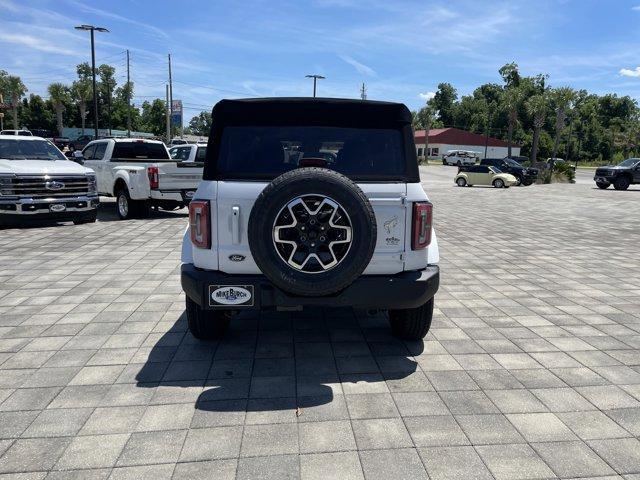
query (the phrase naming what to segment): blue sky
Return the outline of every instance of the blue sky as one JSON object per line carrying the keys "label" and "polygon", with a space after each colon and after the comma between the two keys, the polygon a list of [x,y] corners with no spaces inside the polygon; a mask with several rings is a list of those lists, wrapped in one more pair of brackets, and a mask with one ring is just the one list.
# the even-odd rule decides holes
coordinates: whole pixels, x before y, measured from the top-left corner
{"label": "blue sky", "polygon": [[70,82],[75,78],[75,64],[89,59],[89,34],[73,30],[74,25],[86,23],[107,27],[112,33],[97,35],[97,62],[115,65],[119,82],[125,81],[125,49],[130,49],[132,79],[135,83],[136,105],[155,97],[163,98],[167,79],[166,56],[169,51],[173,56],[174,98],[184,100],[186,118],[209,109],[220,99],[259,96],[298,96],[311,94],[311,83],[304,74],[315,73],[327,76],[318,86],[320,96],[357,97],[362,81],[367,84],[368,98],[404,102],[412,109],[420,107],[441,81],[451,82],[463,95],[482,83],[500,81],[496,70],[506,62],[516,61],[524,74],[549,73],[552,86],[567,85],[597,93],[611,92],[640,98],[640,0],[509,0],[421,0],[315,0],[213,1],[115,0],[96,2],[84,0],[0,0],[0,68],[21,76],[31,92],[44,94],[48,83],[55,81]]}

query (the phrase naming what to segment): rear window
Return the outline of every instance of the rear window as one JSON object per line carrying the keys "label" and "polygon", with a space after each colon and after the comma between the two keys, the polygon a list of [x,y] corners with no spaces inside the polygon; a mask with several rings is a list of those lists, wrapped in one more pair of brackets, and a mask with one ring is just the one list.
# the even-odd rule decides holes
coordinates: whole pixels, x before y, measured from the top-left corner
{"label": "rear window", "polygon": [[112,159],[142,159],[165,160],[170,160],[169,155],[164,145],[160,143],[140,142],[116,142],[114,148],[112,155]]}
{"label": "rear window", "polygon": [[227,178],[261,178],[271,179],[287,171],[303,166],[322,166],[359,180],[392,179],[403,178],[406,174],[406,159],[404,149],[403,131],[399,129],[390,129],[301,126],[228,126],[223,131],[217,164],[217,173]]}

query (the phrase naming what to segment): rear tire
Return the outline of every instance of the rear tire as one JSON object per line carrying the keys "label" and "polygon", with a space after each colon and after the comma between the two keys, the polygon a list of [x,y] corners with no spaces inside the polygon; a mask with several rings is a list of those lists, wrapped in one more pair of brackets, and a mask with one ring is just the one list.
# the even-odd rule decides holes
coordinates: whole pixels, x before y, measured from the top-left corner
{"label": "rear tire", "polygon": [[614,182],[614,188],[617,190],[627,190],[630,185],[630,179],[624,176],[622,177],[618,177]]}
{"label": "rear tire", "polygon": [[119,218],[123,220],[130,219],[136,217],[141,218],[145,218],[149,216],[150,208],[150,203],[145,200],[140,201],[132,200],[126,187],[122,187],[116,194],[116,210]]}
{"label": "rear tire", "polygon": [[496,188],[502,188],[505,186],[504,181],[498,178],[499,179],[494,180],[493,182],[493,186]]}
{"label": "rear tire", "polygon": [[531,180],[523,180],[521,185],[528,186],[532,185],[533,181]]}
{"label": "rear tire", "polygon": [[202,308],[196,303],[188,297],[186,297],[186,310],[188,326],[189,330],[194,337],[201,340],[211,340],[220,339],[226,331],[230,322],[230,318],[227,312],[220,310],[206,310]]}
{"label": "rear tire", "polygon": [[596,182],[597,187],[601,189],[607,189],[610,185],[610,183],[606,182]]}
{"label": "rear tire", "polygon": [[468,184],[467,183],[466,179],[462,178],[458,178],[456,181],[457,186],[460,187],[464,187]]}
{"label": "rear tire", "polygon": [[393,310],[389,310],[389,321],[393,335],[400,339],[409,340],[421,340],[426,336],[430,328],[432,322],[434,303],[434,299],[432,298],[422,306],[410,309]]}

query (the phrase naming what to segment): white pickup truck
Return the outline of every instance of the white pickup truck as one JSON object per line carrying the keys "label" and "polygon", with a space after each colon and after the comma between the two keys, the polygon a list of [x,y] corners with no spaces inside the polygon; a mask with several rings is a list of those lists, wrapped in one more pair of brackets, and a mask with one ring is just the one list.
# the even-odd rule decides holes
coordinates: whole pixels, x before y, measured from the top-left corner
{"label": "white pickup truck", "polygon": [[206,157],[207,143],[198,143],[196,144],[189,144],[170,147],[169,152],[171,159],[180,162],[204,162]]}
{"label": "white pickup truck", "polygon": [[0,225],[36,220],[71,221],[77,224],[95,222],[99,200],[96,188],[96,178],[93,171],[68,160],[52,142],[40,137],[9,134],[0,136]]}
{"label": "white pickup truck", "polygon": [[127,138],[113,138],[91,141],[82,151],[81,163],[95,170],[99,194],[116,197],[117,214],[122,219],[147,216],[151,207],[157,207],[167,210],[173,210],[188,205],[202,177],[202,167],[195,164],[173,161],[163,143],[159,141]]}

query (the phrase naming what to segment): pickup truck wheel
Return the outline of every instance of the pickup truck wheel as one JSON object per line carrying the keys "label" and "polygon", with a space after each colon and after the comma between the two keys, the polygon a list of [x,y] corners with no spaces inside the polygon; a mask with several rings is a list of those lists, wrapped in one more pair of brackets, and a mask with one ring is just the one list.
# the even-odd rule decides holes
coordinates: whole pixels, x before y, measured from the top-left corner
{"label": "pickup truck wheel", "polygon": [[505,185],[503,181],[503,180],[499,179],[494,180],[493,182],[493,186],[496,188],[503,188]]}
{"label": "pickup truck wheel", "polygon": [[89,213],[90,214],[85,214],[73,220],[73,223],[77,225],[91,223],[95,223],[97,219],[97,209]]}
{"label": "pickup truck wheel", "polygon": [[128,192],[125,188],[118,191],[116,195],[116,209],[119,219],[125,220],[131,218],[133,213],[132,210],[132,203]]}
{"label": "pickup truck wheel", "polygon": [[227,312],[219,310],[206,310],[202,308],[196,303],[188,297],[186,297],[186,309],[188,328],[194,337],[201,340],[213,340],[221,338],[227,329],[230,322],[230,318]]}
{"label": "pickup truck wheel", "polygon": [[277,287],[292,294],[306,296],[320,296],[329,295],[345,288],[360,276],[369,263],[373,254],[377,237],[376,219],[371,204],[358,185],[342,174],[325,168],[307,167],[286,172],[275,179],[264,189],[257,199],[250,214],[248,225],[248,241],[253,258],[263,274]]}
{"label": "pickup truck wheel", "polygon": [[614,184],[614,188],[617,190],[627,190],[630,185],[630,180],[626,176],[622,176],[615,179]]}
{"label": "pickup truck wheel", "polygon": [[522,185],[527,186],[528,186],[532,185],[533,181],[531,180],[522,180]]}
{"label": "pickup truck wheel", "polygon": [[610,183],[606,182],[596,182],[597,187],[601,189],[607,189],[610,185]]}
{"label": "pickup truck wheel", "polygon": [[393,335],[401,339],[408,340],[419,340],[424,338],[429,331],[432,321],[434,302],[433,298],[426,303],[419,307],[411,309],[389,310],[389,321]]}

